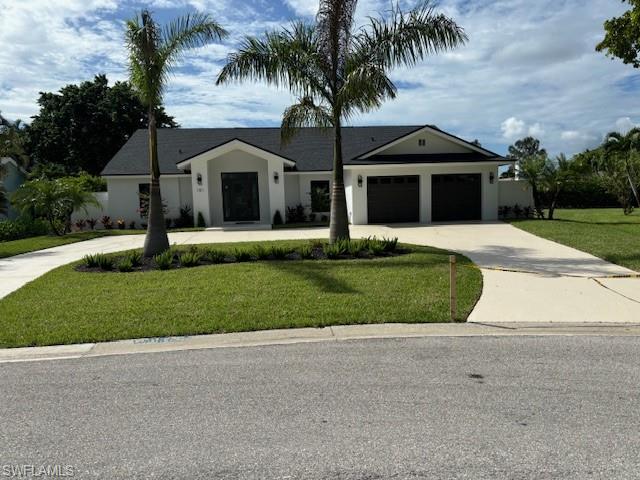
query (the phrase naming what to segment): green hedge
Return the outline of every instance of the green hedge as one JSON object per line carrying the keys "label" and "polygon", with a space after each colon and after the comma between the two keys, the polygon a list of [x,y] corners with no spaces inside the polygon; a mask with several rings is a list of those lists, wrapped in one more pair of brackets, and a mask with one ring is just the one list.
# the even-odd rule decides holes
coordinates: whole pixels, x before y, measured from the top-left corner
{"label": "green hedge", "polygon": [[48,225],[42,220],[38,219],[34,220],[30,219],[21,218],[14,220],[0,220],[0,241],[7,241],[16,240],[24,238],[48,234],[49,230]]}

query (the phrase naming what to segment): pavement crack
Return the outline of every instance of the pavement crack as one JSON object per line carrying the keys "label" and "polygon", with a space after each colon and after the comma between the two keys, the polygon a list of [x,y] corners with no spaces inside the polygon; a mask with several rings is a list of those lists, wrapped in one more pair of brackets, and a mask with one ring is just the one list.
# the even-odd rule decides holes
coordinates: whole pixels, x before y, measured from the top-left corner
{"label": "pavement crack", "polygon": [[617,295],[622,297],[630,301],[635,303],[640,304],[640,301],[637,300],[617,291],[612,288],[607,286],[604,284],[597,278],[592,277],[590,279],[600,286],[612,292]]}

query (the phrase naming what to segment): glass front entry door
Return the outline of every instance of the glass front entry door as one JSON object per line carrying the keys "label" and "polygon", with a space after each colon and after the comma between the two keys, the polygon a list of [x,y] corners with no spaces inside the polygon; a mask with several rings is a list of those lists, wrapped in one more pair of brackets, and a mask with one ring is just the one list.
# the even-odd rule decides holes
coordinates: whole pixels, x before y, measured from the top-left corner
{"label": "glass front entry door", "polygon": [[223,206],[224,218],[225,222],[259,221],[260,217],[258,189],[258,172],[242,172],[240,173],[222,173]]}

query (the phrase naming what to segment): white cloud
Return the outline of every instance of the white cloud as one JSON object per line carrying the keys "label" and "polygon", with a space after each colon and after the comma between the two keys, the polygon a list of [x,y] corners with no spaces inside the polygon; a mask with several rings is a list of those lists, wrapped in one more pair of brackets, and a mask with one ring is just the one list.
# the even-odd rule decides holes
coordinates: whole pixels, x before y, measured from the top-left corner
{"label": "white cloud", "polygon": [[615,125],[615,131],[625,134],[629,132],[630,130],[639,126],[639,125],[633,122],[630,117],[621,117],[616,120]]}
{"label": "white cloud", "polygon": [[532,125],[531,125],[528,130],[528,135],[534,137],[541,137],[545,135],[545,131],[541,125],[540,123],[536,123]]}
{"label": "white cloud", "polygon": [[504,139],[513,139],[518,137],[524,134],[525,130],[525,122],[514,117],[510,117],[501,124],[501,128]]}
{"label": "white cloud", "polygon": [[573,130],[568,130],[570,131],[563,131],[561,134],[561,138],[562,140],[573,141],[577,140],[581,138],[583,134],[577,131]]}

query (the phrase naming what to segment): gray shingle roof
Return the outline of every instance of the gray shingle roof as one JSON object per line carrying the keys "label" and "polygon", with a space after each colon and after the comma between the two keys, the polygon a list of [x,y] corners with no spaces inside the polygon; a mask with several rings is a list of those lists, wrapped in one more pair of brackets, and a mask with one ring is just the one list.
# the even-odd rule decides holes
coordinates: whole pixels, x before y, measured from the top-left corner
{"label": "gray shingle roof", "polygon": [[[327,171],[332,169],[333,148],[331,134],[313,127],[303,129],[286,145],[280,145],[280,128],[215,128],[193,129],[158,129],[158,152],[161,174],[177,174],[184,173],[175,166],[178,163],[235,139],[243,141],[252,145],[296,162],[295,170],[304,171]],[[372,126],[368,127],[343,127],[343,152],[345,164],[360,164],[354,159],[421,128],[424,126]],[[146,130],[137,130],[103,170],[102,175],[145,175],[149,174],[148,163],[148,139]],[[369,159],[367,163],[376,163]]]}

